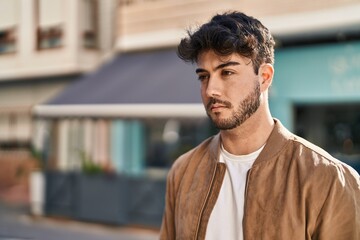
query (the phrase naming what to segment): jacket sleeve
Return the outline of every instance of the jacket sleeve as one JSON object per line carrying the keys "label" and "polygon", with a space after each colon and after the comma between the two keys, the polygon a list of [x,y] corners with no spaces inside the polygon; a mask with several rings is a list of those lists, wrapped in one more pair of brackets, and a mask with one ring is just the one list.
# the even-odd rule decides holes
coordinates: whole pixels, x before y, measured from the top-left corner
{"label": "jacket sleeve", "polygon": [[162,222],[160,233],[160,240],[174,240],[175,238],[175,194],[174,183],[172,171],[170,171],[167,177],[166,187],[165,204],[164,212]]}
{"label": "jacket sleeve", "polygon": [[352,240],[360,240],[360,178],[357,172],[349,167],[345,166],[337,169],[337,176],[333,178],[328,194],[318,216],[315,230],[312,239],[323,240],[337,240],[341,239]]}

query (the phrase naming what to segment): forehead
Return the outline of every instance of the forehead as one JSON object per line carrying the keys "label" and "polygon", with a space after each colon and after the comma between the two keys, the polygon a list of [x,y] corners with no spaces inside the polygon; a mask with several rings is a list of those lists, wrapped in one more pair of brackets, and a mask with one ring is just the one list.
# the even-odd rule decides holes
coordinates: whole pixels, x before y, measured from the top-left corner
{"label": "forehead", "polygon": [[207,67],[215,67],[221,64],[229,62],[237,62],[241,64],[239,65],[248,65],[250,59],[249,59],[238,54],[237,53],[233,53],[225,56],[217,54],[212,50],[202,51],[198,56],[197,61],[197,66],[204,68]]}

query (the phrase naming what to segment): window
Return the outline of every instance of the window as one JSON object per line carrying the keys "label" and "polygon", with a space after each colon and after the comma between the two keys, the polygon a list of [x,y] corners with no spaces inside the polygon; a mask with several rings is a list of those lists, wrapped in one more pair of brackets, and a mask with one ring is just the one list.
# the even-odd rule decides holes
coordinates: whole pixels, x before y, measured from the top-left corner
{"label": "window", "polygon": [[57,48],[63,46],[64,36],[64,5],[63,7],[64,1],[62,0],[37,0],[38,14],[38,32],[37,36],[38,36],[37,48],[42,49]]}
{"label": "window", "polygon": [[145,121],[147,141],[146,162],[147,167],[164,168],[169,168],[178,157],[194,147],[210,136],[216,133],[217,131],[212,125],[208,119],[158,119],[149,120],[151,119]]}
{"label": "window", "polygon": [[149,169],[156,170],[163,170],[169,168],[172,164],[179,156],[197,145],[210,136],[219,132],[212,125],[208,119],[146,119],[142,120],[130,119],[70,119],[50,120],[48,133],[41,136],[37,136],[37,142],[42,142],[46,144],[42,147],[46,157],[51,166],[66,170],[79,170],[84,161],[89,161],[107,171],[115,171],[116,173],[135,174],[140,174]]}
{"label": "window", "polygon": [[339,104],[327,105],[323,105],[302,105],[296,107],[296,133],[301,136],[325,149],[326,150],[335,157],[353,166],[356,170],[360,172],[360,104],[351,104],[345,105]]}
{"label": "window", "polygon": [[17,39],[16,34],[17,30],[18,18],[19,0],[0,0],[0,54],[7,53],[12,53],[16,51],[16,41]]}
{"label": "window", "polygon": [[31,135],[31,117],[28,113],[5,112],[0,112],[0,150],[18,149],[23,148],[28,148],[29,146]]}
{"label": "window", "polygon": [[96,0],[83,0],[83,8],[84,10],[82,15],[83,17],[83,46],[87,48],[97,48],[98,46],[98,1]]}
{"label": "window", "polygon": [[0,54],[7,53],[12,53],[16,51],[16,43],[15,28],[11,29],[0,30]]}

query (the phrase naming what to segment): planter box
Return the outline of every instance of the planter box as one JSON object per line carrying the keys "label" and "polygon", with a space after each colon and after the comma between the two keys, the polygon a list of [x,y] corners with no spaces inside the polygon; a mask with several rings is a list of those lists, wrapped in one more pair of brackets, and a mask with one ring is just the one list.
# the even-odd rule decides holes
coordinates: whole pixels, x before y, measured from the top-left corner
{"label": "planter box", "polygon": [[45,214],[67,217],[79,220],[119,225],[128,224],[132,224],[160,228],[165,201],[166,179],[152,179],[148,177],[134,177],[115,175],[111,176],[107,175],[88,175],[80,173],[46,172],[46,195]]}
{"label": "planter box", "polygon": [[45,214],[47,215],[62,216],[66,217],[75,218],[76,216],[75,214],[77,206],[77,193],[78,189],[76,175],[73,173],[68,173],[53,171],[48,171],[44,173],[46,178],[45,206]]}
{"label": "planter box", "polygon": [[150,179],[146,177],[137,178],[131,177],[128,181],[130,186],[129,191],[129,195],[128,218],[129,218],[128,223],[133,224],[146,226],[160,228],[165,204],[166,179]]}
{"label": "planter box", "polygon": [[127,189],[128,187],[126,178],[119,176],[95,175],[86,175],[82,174],[78,176],[78,198],[77,218],[81,220],[117,224],[125,224],[127,220]]}

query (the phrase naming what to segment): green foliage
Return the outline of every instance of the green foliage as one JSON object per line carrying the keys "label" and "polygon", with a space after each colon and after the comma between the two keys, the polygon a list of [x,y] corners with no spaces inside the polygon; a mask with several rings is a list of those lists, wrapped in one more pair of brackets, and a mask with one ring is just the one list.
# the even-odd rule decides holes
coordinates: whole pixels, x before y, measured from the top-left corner
{"label": "green foliage", "polygon": [[79,151],[80,153],[81,158],[82,162],[82,172],[86,174],[92,175],[101,174],[105,173],[104,167],[101,165],[94,162],[92,158],[87,155],[84,151]]}
{"label": "green foliage", "polygon": [[97,164],[93,163],[95,162],[89,161],[84,161],[82,165],[82,171],[86,174],[92,175],[96,174],[100,174],[104,172],[103,171],[102,167]]}

